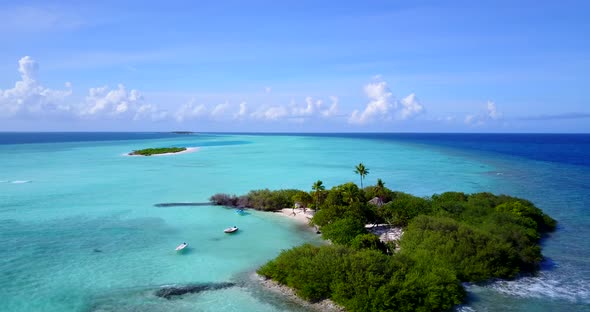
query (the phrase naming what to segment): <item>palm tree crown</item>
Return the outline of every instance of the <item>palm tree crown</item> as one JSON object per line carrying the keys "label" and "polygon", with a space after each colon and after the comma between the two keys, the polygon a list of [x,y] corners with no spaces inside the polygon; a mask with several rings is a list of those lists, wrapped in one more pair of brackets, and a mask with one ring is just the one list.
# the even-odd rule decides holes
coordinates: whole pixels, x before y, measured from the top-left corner
{"label": "palm tree crown", "polygon": [[316,202],[316,210],[319,209],[319,199],[321,192],[325,190],[325,186],[324,186],[322,181],[321,180],[317,180],[312,186],[312,190],[315,192]]}
{"label": "palm tree crown", "polygon": [[360,164],[355,167],[355,171],[354,172],[360,175],[361,183],[361,188],[363,188],[363,180],[365,176],[369,173],[369,169],[365,167],[363,163],[358,163]]}

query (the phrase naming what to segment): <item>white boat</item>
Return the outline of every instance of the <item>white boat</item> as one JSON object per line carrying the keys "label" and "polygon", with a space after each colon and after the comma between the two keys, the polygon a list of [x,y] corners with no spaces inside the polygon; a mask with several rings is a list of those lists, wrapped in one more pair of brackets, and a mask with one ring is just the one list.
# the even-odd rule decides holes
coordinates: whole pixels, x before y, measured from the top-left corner
{"label": "white boat", "polygon": [[178,246],[177,246],[175,250],[177,251],[181,251],[187,247],[188,245],[187,243],[183,243],[181,244]]}
{"label": "white boat", "polygon": [[238,229],[238,227],[234,226],[233,227],[227,228],[223,231],[226,233],[233,233],[237,231]]}

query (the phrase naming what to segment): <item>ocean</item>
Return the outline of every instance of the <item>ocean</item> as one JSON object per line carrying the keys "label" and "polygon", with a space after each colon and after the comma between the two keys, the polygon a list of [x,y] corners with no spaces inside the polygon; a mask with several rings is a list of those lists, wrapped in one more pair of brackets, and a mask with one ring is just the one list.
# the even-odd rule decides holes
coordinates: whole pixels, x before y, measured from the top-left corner
{"label": "ocean", "polygon": [[[504,193],[529,199],[559,222],[557,231],[542,239],[543,253],[546,258],[539,273],[512,280],[466,285],[470,302],[456,309],[462,311],[590,311],[590,134],[228,134],[210,133],[185,135],[166,133],[0,133],[0,311],[307,311],[301,307],[261,288],[251,277],[255,269],[285,249],[307,242],[321,244],[319,237],[283,216],[254,211],[242,216],[229,209],[204,204],[212,194],[220,192],[238,194],[261,188],[296,188],[308,190],[318,178],[328,187],[351,181],[359,183],[353,167],[361,161],[370,169],[365,184],[373,184],[380,177],[389,188],[423,196],[449,191]],[[153,295],[161,287],[194,284],[212,286],[227,282],[236,284],[232,287],[204,291],[169,300]],[[125,154],[135,149],[173,146],[199,147],[197,152],[157,157],[130,157]],[[190,243],[187,252],[178,255],[173,249],[182,242]],[[235,225],[241,228],[235,235],[225,235],[222,229]],[[196,203],[192,206],[158,205],[163,203]]]}

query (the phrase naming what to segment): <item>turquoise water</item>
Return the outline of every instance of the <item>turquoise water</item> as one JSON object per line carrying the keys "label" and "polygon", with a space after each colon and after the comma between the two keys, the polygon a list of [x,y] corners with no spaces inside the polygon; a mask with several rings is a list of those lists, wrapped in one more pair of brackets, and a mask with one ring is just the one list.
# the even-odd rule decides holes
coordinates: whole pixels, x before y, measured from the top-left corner
{"label": "turquoise water", "polygon": [[[461,309],[486,311],[509,310],[584,310],[589,305],[587,221],[588,196],[580,191],[588,188],[588,168],[485,154],[425,144],[375,138],[302,136],[213,135],[159,136],[110,141],[7,144],[0,146],[0,311],[244,311],[301,311],[305,310],[259,288],[251,279],[251,273],[282,250],[306,242],[320,243],[318,237],[282,216],[257,212],[241,217],[230,209],[208,206],[186,206],[156,207],[158,203],[183,202],[205,202],[212,193],[223,192],[240,194],[256,188],[308,188],[320,178],[328,187],[349,181],[359,182],[352,169],[361,161],[371,170],[365,184],[371,184],[381,177],[388,187],[420,195],[456,190],[467,192],[494,191],[530,198],[560,221],[560,229],[545,242],[544,252],[550,259],[539,276],[485,285],[470,285],[471,302]],[[183,300],[167,300],[154,296],[153,291],[164,285],[234,281],[236,287],[183,296]],[[194,153],[155,157],[130,157],[123,154],[135,149],[175,145],[200,148]],[[188,252],[178,255],[173,248],[185,241],[190,244]],[[222,229],[234,225],[241,227],[237,235],[225,235]]]}

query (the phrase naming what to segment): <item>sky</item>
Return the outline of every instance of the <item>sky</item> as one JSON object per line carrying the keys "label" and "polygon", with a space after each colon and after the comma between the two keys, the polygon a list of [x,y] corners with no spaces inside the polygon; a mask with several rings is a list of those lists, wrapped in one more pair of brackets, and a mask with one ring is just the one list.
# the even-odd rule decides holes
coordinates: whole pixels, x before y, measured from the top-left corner
{"label": "sky", "polygon": [[0,131],[172,131],[177,130],[230,132],[590,132],[590,17],[590,1],[420,1],[289,1],[94,1],[82,4],[77,1],[0,1]]}

